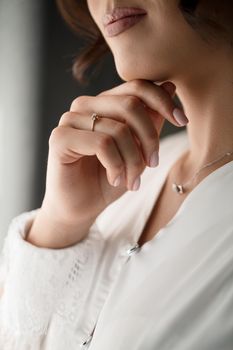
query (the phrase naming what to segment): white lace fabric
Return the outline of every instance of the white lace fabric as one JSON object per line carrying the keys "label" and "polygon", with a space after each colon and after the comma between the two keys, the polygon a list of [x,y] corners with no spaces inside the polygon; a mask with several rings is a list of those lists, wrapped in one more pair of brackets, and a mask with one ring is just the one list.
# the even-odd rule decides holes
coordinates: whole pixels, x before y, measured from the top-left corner
{"label": "white lace fabric", "polygon": [[5,239],[4,246],[1,258],[1,271],[0,279],[3,292],[0,302],[0,350],[41,349],[40,345],[48,331],[52,316],[56,313],[68,322],[74,322],[78,306],[85,301],[85,292],[88,288],[97,264],[104,246],[104,242],[101,237],[95,224],[92,227],[87,238],[74,246],[62,249],[50,249],[37,247],[24,240],[28,225],[30,225],[36,214],[37,210],[22,214],[14,219],[10,225],[8,234]]}

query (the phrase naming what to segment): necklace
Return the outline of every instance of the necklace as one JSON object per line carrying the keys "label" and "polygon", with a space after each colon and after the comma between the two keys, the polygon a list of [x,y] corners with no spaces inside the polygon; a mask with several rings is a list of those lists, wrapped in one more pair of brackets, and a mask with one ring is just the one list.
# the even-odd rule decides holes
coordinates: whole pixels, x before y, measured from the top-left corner
{"label": "necklace", "polygon": [[208,167],[217,162],[226,156],[229,156],[233,154],[233,150],[232,152],[228,152],[224,154],[224,155],[209,163],[204,166],[198,170],[190,180],[183,184],[176,184],[175,181],[172,185],[172,187],[173,191],[179,194],[181,194],[185,193],[185,186],[196,178],[196,177],[203,169]]}

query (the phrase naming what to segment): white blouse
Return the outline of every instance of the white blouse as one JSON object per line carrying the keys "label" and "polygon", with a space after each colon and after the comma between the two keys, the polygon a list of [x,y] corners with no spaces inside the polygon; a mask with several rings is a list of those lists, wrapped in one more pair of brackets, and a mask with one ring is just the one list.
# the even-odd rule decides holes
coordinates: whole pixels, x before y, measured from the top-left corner
{"label": "white blouse", "polygon": [[160,145],[160,165],[156,168],[146,168],[142,175],[141,187],[137,192],[128,191],[101,213],[91,228],[87,238],[74,246],[62,249],[50,249],[37,247],[24,240],[26,230],[35,216],[38,209],[22,214],[13,220],[5,239],[1,262],[0,285],[4,290],[0,301],[0,350],[76,350],[80,349],[101,350],[233,350],[233,161],[222,166],[203,179],[185,199],[178,211],[168,224],[140,248],[136,244],[172,165],[189,147],[186,129],[176,134],[162,138]]}

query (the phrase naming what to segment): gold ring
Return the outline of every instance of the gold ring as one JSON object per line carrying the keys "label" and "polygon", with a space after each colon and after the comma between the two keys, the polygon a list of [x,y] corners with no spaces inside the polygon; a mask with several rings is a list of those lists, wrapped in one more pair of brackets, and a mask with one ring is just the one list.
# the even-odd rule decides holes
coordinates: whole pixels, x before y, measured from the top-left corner
{"label": "gold ring", "polygon": [[92,126],[91,131],[95,131],[94,130],[95,121],[100,120],[98,119],[102,118],[95,113],[94,112],[91,116],[92,122]]}

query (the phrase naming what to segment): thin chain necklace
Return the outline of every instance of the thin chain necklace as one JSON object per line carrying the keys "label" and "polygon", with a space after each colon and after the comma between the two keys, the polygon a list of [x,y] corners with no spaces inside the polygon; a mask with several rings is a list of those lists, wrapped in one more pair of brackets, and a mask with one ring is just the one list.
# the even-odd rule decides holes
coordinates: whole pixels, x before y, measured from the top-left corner
{"label": "thin chain necklace", "polygon": [[229,156],[233,154],[233,150],[232,152],[228,152],[221,156],[215,160],[207,164],[198,170],[191,179],[183,184],[172,183],[172,187],[173,191],[177,193],[177,194],[181,194],[185,193],[186,189],[186,185],[194,180],[197,176],[203,169],[208,167],[214,164],[222,159],[226,156]]}

